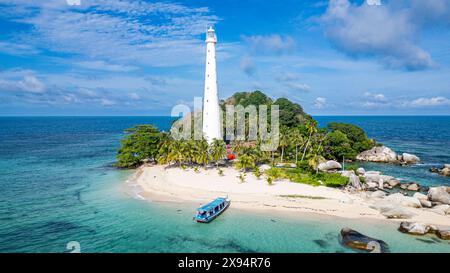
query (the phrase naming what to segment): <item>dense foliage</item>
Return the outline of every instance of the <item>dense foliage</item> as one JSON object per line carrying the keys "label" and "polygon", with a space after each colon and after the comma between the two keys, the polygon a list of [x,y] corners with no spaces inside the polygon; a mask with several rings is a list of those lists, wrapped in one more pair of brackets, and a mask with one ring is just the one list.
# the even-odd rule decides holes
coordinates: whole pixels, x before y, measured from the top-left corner
{"label": "dense foliage", "polygon": [[116,164],[117,167],[126,168],[132,168],[137,166],[141,164],[144,159],[148,159],[152,160],[156,158],[159,154],[160,142],[163,137],[163,135],[158,129],[151,125],[138,125],[125,131],[127,134],[121,142],[121,147],[118,152],[117,158],[118,162]]}
{"label": "dense foliage", "polygon": [[355,159],[356,155],[363,151],[370,149],[376,145],[376,141],[369,139],[363,129],[355,125],[342,123],[334,123],[329,123],[327,127],[330,132],[327,135],[324,145],[324,156],[331,159],[335,159],[342,160],[342,158]]}

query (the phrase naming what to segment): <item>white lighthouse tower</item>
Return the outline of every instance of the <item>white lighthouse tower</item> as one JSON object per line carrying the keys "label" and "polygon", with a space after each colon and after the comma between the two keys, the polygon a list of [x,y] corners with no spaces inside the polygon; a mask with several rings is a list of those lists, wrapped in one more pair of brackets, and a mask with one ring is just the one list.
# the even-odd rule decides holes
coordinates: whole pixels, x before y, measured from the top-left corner
{"label": "white lighthouse tower", "polygon": [[217,42],[217,38],[213,27],[208,28],[206,38],[206,58],[205,81],[204,91],[203,108],[203,133],[206,140],[210,143],[215,139],[222,139],[221,127],[222,127],[221,123],[219,106],[218,91],[218,87],[216,65],[216,60],[215,47]]}

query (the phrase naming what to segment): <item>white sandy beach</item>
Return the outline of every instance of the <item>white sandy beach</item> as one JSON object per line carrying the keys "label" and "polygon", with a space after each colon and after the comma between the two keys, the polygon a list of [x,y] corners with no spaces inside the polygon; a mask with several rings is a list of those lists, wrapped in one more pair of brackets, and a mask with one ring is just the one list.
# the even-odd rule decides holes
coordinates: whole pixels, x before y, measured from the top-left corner
{"label": "white sandy beach", "polygon": [[[268,184],[264,178],[258,179],[249,172],[244,183],[238,179],[239,172],[232,168],[223,168],[224,176],[220,176],[215,168],[205,170],[201,167],[197,173],[192,169],[184,170],[180,168],[161,166],[141,166],[132,178],[143,190],[142,197],[157,202],[179,202],[188,201],[200,204],[208,202],[219,196],[228,196],[232,201],[232,208],[251,210],[276,210],[284,212],[291,212],[295,217],[295,213],[304,212],[355,219],[362,218],[378,220],[386,220],[384,216],[377,210],[370,208],[374,200],[367,197],[367,193],[350,193],[342,190],[320,186],[316,187],[304,184],[295,183],[285,180],[274,181],[272,185]],[[450,217],[438,214],[428,210],[416,208],[406,208],[414,214],[413,218],[406,220],[410,221],[431,224],[444,227],[450,226]],[[387,220],[400,222],[405,220]]]}

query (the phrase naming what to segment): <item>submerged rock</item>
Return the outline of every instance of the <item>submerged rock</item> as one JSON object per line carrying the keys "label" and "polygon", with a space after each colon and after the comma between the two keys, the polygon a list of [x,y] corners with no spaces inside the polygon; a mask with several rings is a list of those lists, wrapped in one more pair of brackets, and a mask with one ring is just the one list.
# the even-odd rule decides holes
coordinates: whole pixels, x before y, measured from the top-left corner
{"label": "submerged rock", "polygon": [[349,228],[343,228],[340,233],[341,243],[346,246],[354,249],[366,251],[374,253],[382,253],[389,252],[389,247],[384,241],[377,239],[369,237]]}
{"label": "submerged rock", "polygon": [[375,147],[369,150],[363,152],[357,155],[356,159],[359,160],[363,161],[378,162],[390,163],[397,162],[397,156],[395,152],[389,148],[385,146],[381,146],[379,147]]}
{"label": "submerged rock", "polygon": [[450,164],[445,164],[442,169],[438,168],[431,168],[430,171],[431,172],[437,173],[444,176],[450,176]]}
{"label": "submerged rock", "polygon": [[450,188],[445,186],[440,186],[442,187],[434,187],[429,189],[428,194],[428,198],[430,201],[443,203],[444,204],[450,204],[450,193],[449,195]]}

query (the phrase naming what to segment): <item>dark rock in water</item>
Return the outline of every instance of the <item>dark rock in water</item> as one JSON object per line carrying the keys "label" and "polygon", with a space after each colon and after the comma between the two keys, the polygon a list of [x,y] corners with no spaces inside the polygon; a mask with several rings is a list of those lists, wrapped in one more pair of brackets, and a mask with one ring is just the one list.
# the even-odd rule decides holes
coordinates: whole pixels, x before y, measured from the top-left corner
{"label": "dark rock in water", "polygon": [[445,240],[450,240],[450,230],[438,230],[436,233],[436,234],[440,239]]}
{"label": "dark rock in water", "polygon": [[320,246],[320,247],[325,248],[329,246],[328,242],[324,240],[318,239],[317,240],[313,240],[313,242]]}
{"label": "dark rock in water", "polygon": [[445,176],[450,176],[450,165],[448,164],[446,164],[442,167],[444,168],[438,168],[434,167],[429,169],[429,171],[435,173]]}
{"label": "dark rock in water", "polygon": [[431,240],[429,240],[420,238],[416,238],[416,240],[429,244],[435,244],[436,242],[437,241]]}
{"label": "dark rock in water", "polygon": [[377,239],[369,237],[349,228],[343,228],[340,233],[341,244],[354,249],[361,250],[373,253],[384,253],[389,252],[389,247],[384,241]]}

